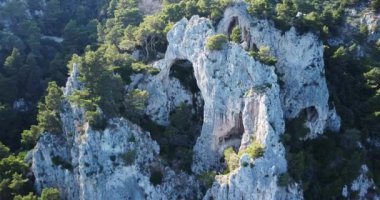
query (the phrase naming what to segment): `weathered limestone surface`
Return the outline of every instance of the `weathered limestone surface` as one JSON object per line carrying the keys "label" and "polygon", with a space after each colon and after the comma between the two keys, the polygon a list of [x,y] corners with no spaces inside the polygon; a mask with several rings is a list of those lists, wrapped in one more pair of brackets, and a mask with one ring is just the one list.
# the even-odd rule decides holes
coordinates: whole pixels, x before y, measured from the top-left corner
{"label": "weathered limestone surface", "polygon": [[[307,109],[307,125],[310,129],[309,138],[317,137],[327,128],[338,130],[340,126],[340,119],[335,110],[328,105],[328,92],[324,76],[323,45],[313,34],[298,35],[294,29],[282,33],[274,28],[270,22],[253,19],[247,13],[245,4],[238,4],[227,9],[216,30],[208,19],[194,16],[189,20],[183,19],[174,25],[167,37],[169,44],[164,58],[154,63],[154,67],[159,68],[161,72],[155,76],[138,74],[131,77],[132,83],[125,88],[129,90],[136,87],[147,90],[150,94],[146,114],[154,121],[162,125],[167,125],[170,112],[184,102],[190,104],[204,102],[203,125],[195,146],[192,169],[195,174],[211,170],[221,170],[224,164],[220,162],[224,149],[228,147],[243,150],[255,139],[265,147],[264,156],[253,161],[248,155],[241,156],[240,167],[226,175],[218,175],[213,185],[203,197],[199,189],[199,184],[194,175],[176,173],[168,167],[161,169],[164,175],[162,184],[155,186],[150,182],[151,168],[158,163],[159,145],[151,139],[149,133],[125,119],[109,119],[109,124],[106,129],[101,131],[93,130],[83,119],[84,110],[65,101],[61,114],[64,136],[58,136],[44,133],[33,151],[33,164],[32,169],[36,177],[36,186],[39,191],[44,187],[58,187],[63,197],[70,199],[187,199],[191,198],[238,199],[303,199],[302,192],[296,183],[285,188],[277,185],[278,176],[287,170],[284,148],[280,141],[280,137],[284,132],[286,119],[295,118],[302,110]],[[177,79],[170,76],[171,67],[179,60],[186,60],[192,63],[195,79],[200,92],[195,95],[185,89]],[[219,33],[228,34],[234,25],[241,26],[244,44],[226,43],[221,50],[208,50],[205,46],[209,37]],[[267,66],[249,56],[244,48],[251,48],[267,46],[278,61],[275,66]],[[81,89],[81,84],[77,81],[78,73],[75,65],[64,92],[66,98],[76,89]],[[128,163],[122,158],[130,152],[135,152],[134,163]],[[61,161],[58,166],[51,161],[57,158]]]}

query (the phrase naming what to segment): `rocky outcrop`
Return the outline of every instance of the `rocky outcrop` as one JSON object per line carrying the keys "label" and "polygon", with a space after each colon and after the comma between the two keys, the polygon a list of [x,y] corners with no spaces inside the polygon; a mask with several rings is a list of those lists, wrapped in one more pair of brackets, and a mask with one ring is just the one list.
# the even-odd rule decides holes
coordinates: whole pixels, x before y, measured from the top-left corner
{"label": "rocky outcrop", "polygon": [[295,117],[305,108],[308,114],[307,125],[311,130],[309,137],[313,138],[322,133],[326,127],[336,132],[340,127],[340,118],[337,116],[334,108],[330,108],[328,104],[329,95],[324,75],[323,46],[322,42],[314,34],[308,33],[300,35],[292,28],[288,31],[284,33],[274,27],[272,22],[265,20],[258,20],[252,17],[247,13],[246,4],[242,3],[226,9],[224,16],[218,27],[218,32],[229,34],[233,26],[239,26],[242,31],[242,37],[249,49],[259,48],[264,46],[269,47],[271,55],[277,57],[276,72],[280,86],[281,86],[280,95],[281,102],[285,118],[290,119]]}
{"label": "rocky outcrop", "polygon": [[[193,149],[194,153],[192,169],[196,175],[211,170],[222,171],[225,163],[220,161],[226,147],[233,147],[237,150],[243,150],[255,140],[264,146],[264,155],[254,160],[246,154],[241,155],[239,167],[226,175],[219,175],[203,199],[302,199],[302,192],[297,184],[281,187],[277,185],[278,176],[287,171],[284,147],[279,140],[285,129],[285,119],[296,117],[302,110],[306,110],[307,116],[306,124],[311,129],[309,137],[317,137],[326,127],[335,130],[339,129],[340,121],[334,109],[328,107],[328,93],[324,76],[323,49],[322,44],[313,34],[299,35],[293,29],[283,34],[274,28],[270,22],[255,20],[248,15],[244,4],[238,4],[228,9],[216,30],[208,19],[195,16],[189,20],[183,19],[174,25],[167,37],[169,44],[164,58],[154,63],[154,67],[159,68],[161,72],[154,76],[138,74],[131,77],[132,82],[126,89],[140,88],[149,91],[148,105],[145,113],[154,121],[162,125],[168,125],[170,112],[182,103],[203,105],[203,123],[201,132]],[[44,187],[58,187],[65,198],[72,199],[167,199],[177,199],[202,198],[198,182],[194,176],[181,172],[177,173],[168,167],[164,167],[158,163],[159,146],[151,138],[149,133],[125,119],[109,119],[107,129],[100,131],[92,129],[83,119],[83,110],[65,101],[61,115],[64,135],[43,134],[33,152],[33,171],[36,177],[36,186],[39,191]],[[221,50],[210,50],[205,47],[209,37],[219,32],[228,34],[231,26],[240,25],[246,46],[250,48],[264,46],[270,47],[270,53],[278,58],[277,66],[267,66],[249,56],[243,45],[226,42]],[[191,93],[177,78],[170,76],[173,65],[179,61],[191,62],[199,92]],[[77,80],[78,72],[75,65],[64,92],[66,98],[76,89],[81,89],[81,85]],[[162,183],[155,185],[151,183],[152,168],[163,173]]]}
{"label": "rocky outcrop", "polygon": [[369,173],[368,167],[366,165],[362,165],[361,167],[359,176],[354,180],[350,186],[350,187],[346,185],[342,190],[342,196],[346,198],[354,196],[358,199],[380,199],[380,196],[379,196],[375,193],[376,189],[376,187],[373,180],[369,177],[368,173]]}
{"label": "rocky outcrop", "polygon": [[193,171],[197,173],[207,170],[220,169],[223,164],[219,160],[225,148],[232,146],[243,149],[255,139],[266,146],[265,156],[254,161],[250,159],[246,160],[254,167],[240,168],[233,173],[220,179],[229,179],[237,184],[224,183],[217,181],[205,198],[229,199],[242,198],[247,199],[266,198],[289,197],[297,198],[301,196],[299,192],[289,193],[277,186],[277,176],[286,171],[286,164],[284,148],[279,141],[279,137],[284,131],[284,123],[276,75],[273,67],[264,65],[250,57],[245,50],[236,44],[227,43],[221,51],[210,51],[205,48],[207,38],[215,33],[209,20],[195,16],[188,20],[184,19],[177,23],[168,34],[169,45],[164,59],[157,62],[155,66],[160,68],[161,72],[146,84],[142,83],[139,87],[148,90],[152,94],[149,114],[153,114],[152,119],[167,119],[170,109],[167,105],[173,105],[171,97],[183,99],[181,94],[177,97],[171,96],[172,82],[169,76],[171,66],[178,60],[188,60],[193,64],[194,72],[204,103],[204,120],[201,134],[194,148],[194,156]]}
{"label": "rocky outcrop", "polygon": [[[40,191],[44,187],[56,187],[60,189],[62,196],[68,199],[103,199],[107,197],[113,197],[113,199],[140,199],[144,197],[145,185],[149,185],[149,176],[144,167],[153,161],[159,150],[158,145],[150,139],[149,133],[143,131],[137,126],[123,119],[113,119],[109,120],[109,126],[103,131],[93,130],[87,123],[83,121],[83,110],[67,102],[63,106],[63,111],[61,115],[64,131],[64,135],[55,135],[48,133],[43,134],[33,152],[33,160],[32,169],[35,175],[37,190]],[[70,95],[74,89],[78,89],[79,85],[76,78],[78,69],[74,66],[71,77],[69,78],[65,92],[66,97]]]}
{"label": "rocky outcrop", "polygon": [[[164,199],[177,199],[179,195],[186,199],[200,193],[197,188],[197,182],[195,178],[184,173],[176,173],[169,168],[160,169],[164,177],[160,185],[154,186],[150,179],[153,167],[159,153],[159,145],[150,138],[150,134],[139,127],[124,119],[109,119],[107,128],[101,131],[92,129],[83,119],[83,110],[75,105],[65,102],[62,107],[61,119],[63,123],[62,127],[64,131],[64,135],[57,135],[46,133],[42,135],[37,145],[32,152],[32,170],[36,178],[35,182],[37,191],[41,192],[42,188],[51,187],[59,188],[61,195],[65,199]],[[74,90],[82,88],[77,78],[78,74],[75,64],[64,91],[65,98],[71,95]]]}

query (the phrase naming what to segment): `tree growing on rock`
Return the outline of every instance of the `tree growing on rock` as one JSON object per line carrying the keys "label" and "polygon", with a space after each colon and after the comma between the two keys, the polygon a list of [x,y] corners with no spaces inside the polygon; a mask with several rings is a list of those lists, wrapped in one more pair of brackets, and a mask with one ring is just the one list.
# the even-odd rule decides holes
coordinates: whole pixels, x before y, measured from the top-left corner
{"label": "tree growing on rock", "polygon": [[222,50],[224,45],[227,43],[228,43],[228,37],[226,35],[222,34],[218,34],[213,36],[212,36],[208,38],[206,45],[206,48],[209,50]]}
{"label": "tree growing on rock", "polygon": [[240,27],[236,26],[233,29],[230,37],[233,42],[237,43],[241,43],[242,39],[241,38],[241,31]]}
{"label": "tree growing on rock", "polygon": [[47,95],[45,96],[45,100],[44,102],[39,104],[38,106],[39,112],[37,116],[38,124],[42,130],[43,131],[47,131],[47,132],[56,134],[61,133],[61,123],[59,115],[59,112],[63,96],[63,92],[62,91],[55,82],[50,82],[48,85],[47,91]]}

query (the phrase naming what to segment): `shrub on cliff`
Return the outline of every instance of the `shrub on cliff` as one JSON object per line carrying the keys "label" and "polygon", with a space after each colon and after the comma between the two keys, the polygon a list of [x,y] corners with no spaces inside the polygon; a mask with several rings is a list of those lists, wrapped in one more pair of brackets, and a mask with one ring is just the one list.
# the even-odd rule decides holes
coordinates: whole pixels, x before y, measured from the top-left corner
{"label": "shrub on cliff", "polygon": [[258,51],[250,51],[248,54],[255,59],[256,59],[263,63],[263,64],[270,65],[275,65],[277,62],[277,58],[271,55],[270,56],[270,51],[269,47],[265,46],[261,46]]}
{"label": "shrub on cliff", "polygon": [[224,150],[224,158],[227,165],[226,173],[228,173],[234,170],[239,167],[239,157],[236,153],[232,147],[230,147]]}
{"label": "shrub on cliff", "polygon": [[228,41],[228,39],[226,35],[222,34],[219,34],[209,37],[206,44],[206,48],[209,50],[221,50],[223,47]]}
{"label": "shrub on cliff", "polygon": [[242,39],[241,38],[241,29],[237,26],[236,25],[233,29],[230,37],[233,42],[237,43],[241,43]]}
{"label": "shrub on cliff", "polygon": [[255,159],[263,156],[264,154],[264,149],[263,145],[256,141],[253,141],[247,148],[239,152],[239,157],[246,153],[253,159]]}

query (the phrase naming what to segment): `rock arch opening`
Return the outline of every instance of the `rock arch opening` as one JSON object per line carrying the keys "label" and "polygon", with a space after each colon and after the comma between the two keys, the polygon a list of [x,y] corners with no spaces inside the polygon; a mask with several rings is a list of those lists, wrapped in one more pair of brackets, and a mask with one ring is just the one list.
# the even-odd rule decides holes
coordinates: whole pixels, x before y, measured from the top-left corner
{"label": "rock arch opening", "polygon": [[235,17],[232,17],[228,27],[228,35],[230,36],[234,27],[239,25],[239,20],[237,16],[233,16]]}
{"label": "rock arch opening", "polygon": [[203,123],[203,110],[204,102],[197,84],[192,63],[187,60],[176,60],[172,65],[169,72],[170,79],[178,79],[178,80],[185,90],[189,91],[192,95],[191,102],[183,102],[171,111],[169,117],[170,124],[164,128],[164,130],[160,137],[156,138],[160,146],[160,155],[171,168],[176,171],[184,171],[192,174],[191,167],[193,160],[193,148],[198,137],[200,136]]}

